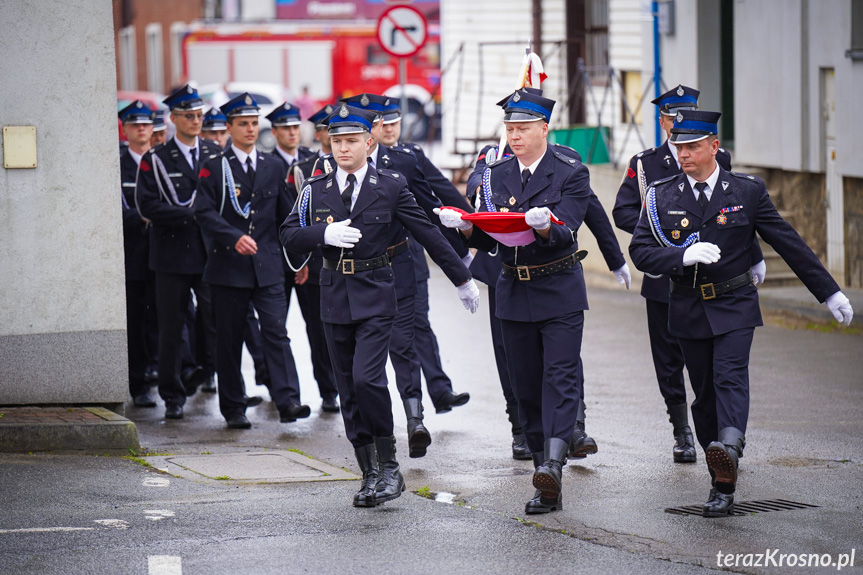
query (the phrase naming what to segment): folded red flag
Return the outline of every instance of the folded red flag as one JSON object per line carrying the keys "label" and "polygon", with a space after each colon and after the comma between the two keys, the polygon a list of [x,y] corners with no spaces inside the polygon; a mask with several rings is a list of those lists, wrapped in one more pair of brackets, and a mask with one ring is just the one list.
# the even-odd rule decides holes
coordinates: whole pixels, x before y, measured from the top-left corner
{"label": "folded red flag", "polygon": [[[504,245],[511,247],[527,245],[535,241],[533,230],[525,221],[525,214],[516,212],[483,212],[469,213],[455,207],[444,206],[442,209],[454,210],[462,215],[462,219],[470,222]],[[551,214],[551,222],[558,225],[563,225],[565,223]]]}

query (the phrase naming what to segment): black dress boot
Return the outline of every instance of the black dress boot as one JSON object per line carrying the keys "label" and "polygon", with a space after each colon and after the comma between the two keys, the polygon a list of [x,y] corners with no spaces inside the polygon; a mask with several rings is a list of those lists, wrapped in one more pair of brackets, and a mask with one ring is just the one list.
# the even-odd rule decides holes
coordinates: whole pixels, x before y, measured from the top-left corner
{"label": "black dress boot", "polygon": [[692,463],[696,462],[697,457],[693,434],[688,422],[688,407],[686,403],[668,407],[667,412],[669,416],[669,420],[673,426],[673,431],[675,442],[673,449],[673,461],[677,463]]}
{"label": "black dress boot", "polygon": [[519,418],[517,404],[507,404],[506,410],[512,431],[512,457],[516,460],[527,460],[531,459],[531,454],[527,445],[525,436]]}
{"label": "black dress boot", "polygon": [[399,497],[405,489],[405,484],[396,457],[395,436],[373,438],[377,454],[378,470],[378,479],[375,491],[375,504],[377,505]]}
{"label": "black dress boot", "polygon": [[362,481],[360,490],[354,495],[353,502],[353,506],[358,507],[372,507],[376,506],[375,493],[378,477],[378,470],[376,450],[374,443],[355,449],[355,454],[362,474]]}
{"label": "black dress boot", "polygon": [[597,453],[598,447],[594,439],[587,435],[585,431],[585,405],[582,399],[579,403],[575,427],[570,441],[569,450],[569,458],[583,458],[587,455]]}
{"label": "black dress boot", "polygon": [[734,510],[734,493],[721,493],[715,486],[710,492],[708,501],[702,506],[702,516],[707,518],[728,516],[732,514]]}
{"label": "black dress boot", "polygon": [[562,467],[566,464],[569,447],[568,441],[558,438],[550,438],[545,441],[545,460],[537,467],[533,476],[533,485],[542,492],[541,496],[548,500],[554,500],[561,493],[562,485]]}
{"label": "black dress boot", "polygon": [[403,401],[407,420],[407,426],[409,453],[409,457],[413,458],[417,458],[425,456],[427,451],[427,447],[433,442],[429,432],[423,423],[423,408],[420,398],[408,398]]}
{"label": "black dress boot", "polygon": [[705,451],[705,456],[709,469],[715,477],[716,483],[735,484],[737,479],[738,461],[742,455],[745,444],[745,438],[743,432],[733,427],[726,427],[718,432],[718,441],[711,442]]}
{"label": "black dress boot", "polygon": [[[536,489],[534,497],[526,503],[525,510],[525,514],[541,514],[563,509],[562,500],[562,492],[558,493],[556,497],[547,498],[543,497],[541,489]],[[544,461],[544,452],[530,454],[534,463],[535,469],[541,465]]]}

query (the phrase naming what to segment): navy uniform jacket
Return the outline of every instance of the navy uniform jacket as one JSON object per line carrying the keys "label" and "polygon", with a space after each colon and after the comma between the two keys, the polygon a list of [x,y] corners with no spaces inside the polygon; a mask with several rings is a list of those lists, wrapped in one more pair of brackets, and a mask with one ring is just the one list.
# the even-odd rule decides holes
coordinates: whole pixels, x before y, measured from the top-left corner
{"label": "navy uniform jacket", "polygon": [[[275,151],[270,154],[279,161],[287,171],[287,193],[292,206],[295,203],[299,192],[296,188],[294,178],[294,167],[299,167],[306,179],[310,178],[316,161],[319,157],[317,152],[301,145],[297,154],[299,159],[294,166],[289,166],[282,155]],[[318,286],[320,271],[323,262],[320,250],[315,250],[312,254],[306,266],[309,272],[307,283]],[[301,257],[297,254],[288,254],[295,269],[305,261],[305,253]]]}
{"label": "navy uniform jacket", "polygon": [[[433,209],[443,205],[422,171],[417,155],[410,149],[403,147],[388,147],[379,145],[380,149],[377,153],[376,167],[392,170],[401,174],[406,179],[409,190],[415,197],[417,203],[425,212],[428,219],[435,224],[460,257],[467,255],[467,250],[458,233],[454,230],[443,226],[437,215],[433,213]],[[458,194],[461,203],[455,204],[464,209],[471,209],[464,197]]]}
{"label": "navy uniform jacket", "polygon": [[[336,262],[343,258],[370,259],[381,256],[389,246],[395,245],[405,237],[405,228],[418,239],[452,282],[459,285],[469,280],[471,275],[458,256],[423,212],[407,187],[404,176],[388,170],[375,170],[370,165],[350,215],[342,202],[335,172],[311,178],[307,183],[311,186],[310,208],[314,221],[301,228],[298,210],[294,210],[281,226],[280,239],[288,250],[299,253],[322,249],[325,259]],[[396,312],[396,294],[393,269],[390,265],[349,275],[333,270],[321,269],[321,319],[329,323],[344,324],[357,322],[378,316],[394,316]],[[352,250],[338,248],[324,244],[324,233],[329,216],[336,222],[351,218],[351,226],[360,230],[362,237]]]}
{"label": "navy uniform jacket", "polygon": [[[286,184],[286,172],[282,163],[267,155],[253,151],[257,155],[254,187],[236,156],[230,148],[225,152],[239,193],[237,200],[241,208],[251,201],[249,218],[245,219],[237,213],[228,197],[222,198],[223,174],[221,157],[209,161],[204,164],[200,174],[198,198],[196,202],[196,215],[209,252],[203,280],[212,284],[241,288],[266,287],[284,282],[284,258],[278,236],[278,226],[290,212],[292,205],[288,198]],[[257,242],[257,253],[251,256],[239,254],[235,249],[236,242],[247,233]]]}
{"label": "navy uniform jacket", "polygon": [[[535,242],[517,248],[500,245],[475,225],[469,241],[469,246],[491,252],[498,246],[500,261],[509,266],[536,266],[559,260],[577,251],[576,233],[582,222],[588,207],[591,192],[588,169],[579,161],[562,154],[549,147],[523,192],[519,164],[513,155],[491,165],[491,181],[492,199],[497,211],[504,207],[513,212],[525,212],[534,207],[548,207],[565,225],[551,224],[549,240],[544,240],[534,232]],[[566,270],[526,281],[500,275],[496,283],[497,303],[496,314],[500,319],[529,322],[543,321],[562,314],[588,309],[582,266],[578,264]],[[489,211],[483,198],[479,211]]]}
{"label": "navy uniform jacket", "polygon": [[[195,206],[182,207],[164,200],[157,187],[152,155],[157,155],[162,162],[181,202],[188,201],[197,187],[198,175],[189,164],[173,139],[149,151],[142,159],[136,192],[138,205],[143,216],[152,221],[149,265],[153,271],[180,274],[202,274],[206,261],[206,253],[200,230],[195,218]],[[207,161],[221,156],[221,150],[217,144],[198,138],[200,153],[199,166]]]}
{"label": "navy uniform jacket", "polygon": [[[655,183],[658,215],[662,231],[672,244],[681,245],[693,232],[700,232],[700,241],[715,243],[721,249],[721,259],[714,264],[697,266],[697,284],[722,282],[745,273],[751,268],[751,250],[756,232],[777,251],[821,303],[840,289],[812,251],[789,224],[781,217],[770,199],[763,181],[753,176],[732,173],[720,168],[718,180],[703,217],[686,176],[682,173]],[[750,284],[709,300],[671,292],[669,306],[669,329],[674,336],[690,339],[704,339],[739,329],[762,325],[757,288]],[[684,249],[663,246],[654,238],[647,215],[643,213],[635,229],[629,252],[637,268],[645,273],[670,275],[671,280],[692,287],[696,266],[682,266]],[[675,231],[681,232],[678,239],[672,238]]]}
{"label": "navy uniform jacket", "polygon": [[[632,234],[639,219],[642,203],[637,176],[637,163],[640,158],[648,185],[654,182],[677,174],[681,172],[669,148],[667,139],[661,146],[643,151],[632,157],[619,189],[612,213],[616,227]],[[647,299],[665,303],[669,301],[668,281],[667,277],[653,278],[645,275],[642,282],[641,295]],[[730,154],[725,149],[720,147],[715,158],[720,167],[728,171],[731,170]],[[751,258],[752,265],[760,262],[763,257],[757,238],[752,247]]]}
{"label": "navy uniform jacket", "polygon": [[134,197],[138,167],[128,148],[121,153],[120,160],[123,228],[125,264],[125,276],[127,280],[136,281],[146,281],[153,278],[153,273],[148,266],[150,234],[150,226],[141,217],[136,206]]}
{"label": "navy uniform jacket", "polygon": [[[597,239],[598,246],[610,270],[616,270],[623,266],[625,261],[613,229],[602,205],[595,193],[591,189],[590,196],[590,202],[584,217],[584,223]],[[485,252],[479,251],[473,261],[470,268],[476,279],[490,285],[497,280],[501,270],[500,259],[489,255]],[[468,179],[467,190],[471,193],[481,184],[484,171],[487,165],[485,159],[488,152],[491,148],[498,148],[494,145],[488,145],[482,149],[477,159],[475,167]],[[555,144],[549,144],[549,149],[557,151],[580,162],[582,156],[575,150],[566,146]],[[508,154],[512,152],[507,145],[504,152]]]}

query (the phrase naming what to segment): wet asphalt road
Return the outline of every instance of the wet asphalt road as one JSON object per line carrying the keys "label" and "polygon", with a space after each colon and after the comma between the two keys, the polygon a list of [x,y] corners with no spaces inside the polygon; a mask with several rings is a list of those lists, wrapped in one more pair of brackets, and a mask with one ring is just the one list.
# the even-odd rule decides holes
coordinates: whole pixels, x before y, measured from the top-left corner
{"label": "wet asphalt road", "polygon": [[[433,319],[445,365],[457,391],[470,391],[470,403],[440,416],[426,400],[426,421],[434,440],[425,459],[407,459],[402,404],[394,397],[396,433],[408,490],[401,498],[372,510],[351,507],[357,480],[264,484],[177,478],[116,455],[36,454],[0,455],[0,573],[65,574],[114,573],[160,575],[188,574],[383,573],[703,573],[717,568],[717,553],[755,554],[778,548],[780,554],[828,554],[831,561],[856,549],[855,564],[841,573],[863,572],[863,444],[863,336],[813,330],[792,330],[770,325],[757,329],[751,363],[752,403],[746,453],[741,465],[738,501],[783,499],[819,507],[711,520],[665,513],[666,508],[703,503],[709,487],[702,453],[696,465],[676,465],[671,462],[672,436],[650,363],[643,301],[637,293],[594,287],[590,289],[591,310],[586,313],[584,346],[588,432],[599,442],[599,453],[565,468],[564,511],[544,516],[525,516],[524,503],[532,495],[530,463],[510,459],[508,424],[491,352],[486,307],[474,317],[463,310],[452,287],[437,273],[431,282]],[[327,464],[358,473],[339,415],[321,414],[298,309],[293,309],[289,322],[306,402],[313,406],[311,418],[283,425],[269,402],[248,411],[253,430],[227,431],[213,396],[199,394],[188,401],[185,420],[165,422],[162,405],[150,410],[128,407],[126,416],[136,422],[145,454],[209,454],[213,456],[293,449]],[[837,567],[757,567],[740,564],[722,569],[747,573],[829,573]],[[437,493],[455,504],[431,500]],[[250,384],[250,394],[263,391]]]}

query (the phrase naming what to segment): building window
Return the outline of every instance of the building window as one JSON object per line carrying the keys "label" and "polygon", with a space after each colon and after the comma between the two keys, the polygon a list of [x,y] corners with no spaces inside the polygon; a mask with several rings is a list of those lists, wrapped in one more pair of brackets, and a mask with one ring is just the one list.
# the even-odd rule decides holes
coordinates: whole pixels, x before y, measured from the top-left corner
{"label": "building window", "polygon": [[157,92],[161,93],[164,92],[164,65],[162,35],[162,28],[160,23],[152,23],[147,25],[145,30],[146,36],[147,87],[149,91]]}
{"label": "building window", "polygon": [[187,27],[185,23],[181,22],[175,22],[171,24],[170,31],[171,77],[173,86],[179,86],[186,83],[186,79],[184,76],[182,55],[183,45],[183,40],[186,34]]}
{"label": "building window", "polygon": [[609,11],[608,0],[588,0],[585,5],[585,63],[593,84],[605,84],[607,79],[609,62]]}
{"label": "building window", "polygon": [[853,60],[863,60],[863,0],[851,0],[851,44],[850,48],[845,55]]}
{"label": "building window", "polygon": [[121,29],[118,35],[119,69],[121,89],[129,91],[137,90],[137,74],[135,32],[134,26],[128,26]]}

